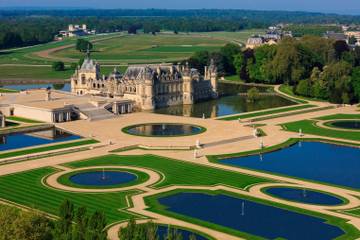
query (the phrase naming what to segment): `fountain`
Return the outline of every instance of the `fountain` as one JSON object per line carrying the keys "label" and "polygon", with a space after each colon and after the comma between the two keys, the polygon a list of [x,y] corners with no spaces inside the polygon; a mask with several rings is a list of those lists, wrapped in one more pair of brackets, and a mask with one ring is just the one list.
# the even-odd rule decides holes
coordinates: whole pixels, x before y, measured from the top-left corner
{"label": "fountain", "polygon": [[105,171],[105,170],[103,167],[102,172],[101,180],[106,180]]}

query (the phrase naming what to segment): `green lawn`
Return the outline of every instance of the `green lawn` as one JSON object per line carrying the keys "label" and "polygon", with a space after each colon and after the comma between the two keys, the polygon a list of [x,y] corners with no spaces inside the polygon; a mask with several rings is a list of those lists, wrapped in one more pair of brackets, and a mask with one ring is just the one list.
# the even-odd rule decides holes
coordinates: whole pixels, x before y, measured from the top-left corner
{"label": "green lawn", "polygon": [[[70,38],[60,41],[55,41],[43,44],[21,48],[4,50],[0,51],[0,64],[49,64],[51,65],[54,60],[49,59],[45,59],[35,55],[34,53],[41,51],[59,47],[67,45],[75,44],[77,38]],[[94,35],[96,36],[91,36],[83,37],[92,40],[97,40],[110,37],[108,36]],[[119,35],[118,33],[111,35]]]}
{"label": "green lawn", "polygon": [[88,140],[83,140],[66,143],[62,143],[54,145],[42,147],[37,147],[29,149],[11,151],[11,152],[4,153],[0,153],[0,159],[1,159],[20,156],[28,154],[39,153],[55,150],[58,150],[73,147],[81,146],[85,145],[98,143],[98,141],[90,139],[86,139]]}
{"label": "green lawn", "polygon": [[52,66],[20,66],[22,67],[16,66],[0,66],[0,70],[1,74],[0,78],[3,79],[9,80],[10,79],[30,79],[35,80],[39,79],[40,80],[63,79],[69,79],[74,72],[75,71],[69,68],[68,68],[64,71],[55,71],[50,67]]}
{"label": "green lawn", "polygon": [[306,101],[316,101],[325,102],[325,100],[321,99],[307,97],[296,95],[293,91],[293,90],[292,86],[291,86],[284,84],[280,86],[279,90],[284,93],[294,97],[294,98],[303,99],[306,104]]}
{"label": "green lawn", "polygon": [[14,93],[19,92],[17,90],[2,88],[0,88],[0,93]]}
{"label": "green lawn", "polygon": [[[154,36],[150,34],[142,34],[121,36],[102,41],[96,42],[94,45],[94,49],[92,54],[93,58],[98,60],[101,63],[153,63],[170,62],[183,60],[189,57],[195,52],[205,50],[212,51],[217,50],[229,41],[225,39],[217,39],[205,35],[191,34],[181,34],[177,35],[173,34],[161,34]],[[62,57],[74,59],[78,59],[83,55],[74,49],[76,48],[67,48],[53,53],[53,57]]]}
{"label": "green lawn", "polygon": [[240,118],[241,119],[251,118],[259,116],[274,114],[279,113],[287,112],[304,109],[315,107],[317,106],[313,105],[307,104],[309,105],[304,105],[288,107],[279,109],[275,109],[257,112],[254,113],[242,114],[228,117],[220,118],[220,120],[225,120],[227,121],[236,120]]}
{"label": "green lawn", "polygon": [[60,204],[66,199],[70,200],[77,206],[86,206],[91,213],[97,210],[102,210],[106,215],[108,223],[112,223],[116,221],[124,220],[129,218],[130,214],[118,210],[127,206],[126,200],[125,196],[134,193],[134,191],[101,194],[75,193],[60,191],[44,186],[41,182],[43,177],[56,172],[56,170],[49,168],[43,168],[39,169],[15,174],[0,177],[0,198],[25,206],[41,210],[50,214],[57,215]]}
{"label": "green lawn", "polygon": [[43,122],[31,119],[21,117],[15,116],[8,116],[10,117],[6,117],[6,119],[15,121],[25,123],[43,123]]}
{"label": "green lawn", "polygon": [[[49,83],[51,83],[51,80],[63,80],[70,79],[73,74],[76,71],[69,68],[66,68],[65,71],[55,71],[49,66],[33,66],[35,67],[27,66],[22,66],[20,72],[18,66],[0,66],[0,70],[1,74],[0,79],[10,80],[13,79],[45,80],[49,80]],[[101,66],[101,73],[107,75],[111,73],[115,67],[112,66]],[[121,66],[117,69],[123,73],[128,68],[125,66]],[[0,92],[16,92],[18,91],[4,89],[0,89]]]}
{"label": "green lawn", "polygon": [[289,111],[291,112],[280,113],[280,114],[264,116],[252,119],[253,122],[262,121],[270,119],[284,117],[296,115],[302,114],[319,111],[331,109],[334,107],[330,106],[325,106],[327,107],[315,108],[306,109],[299,111],[295,112]]}
{"label": "green lawn", "polygon": [[344,211],[346,213],[350,213],[348,214],[354,215],[358,217],[360,217],[360,208],[357,208],[355,209]]}
{"label": "green lawn", "polygon": [[333,114],[335,115],[330,115],[322,117],[316,118],[318,120],[331,120],[348,119],[360,119],[360,114]]}
{"label": "green lawn", "polygon": [[262,34],[267,30],[265,29],[248,29],[246,30],[234,32],[222,32],[224,31],[214,32],[200,33],[198,34],[203,34],[214,38],[227,40],[228,41],[239,43],[243,45],[245,45],[247,41],[247,39],[253,35],[257,35]]}
{"label": "green lawn", "polygon": [[302,132],[306,134],[310,134],[327,137],[344,139],[349,140],[356,141],[360,141],[360,132],[348,131],[342,131],[323,128],[319,127],[315,125],[316,121],[312,120],[302,120],[300,121],[292,122],[280,125],[282,126],[284,130],[294,132],[299,132],[299,129],[302,129]]}
{"label": "green lawn", "polygon": [[66,166],[79,168],[82,167],[108,165],[115,165],[128,166],[143,167],[155,170],[163,173],[166,178],[155,186],[156,188],[167,186],[174,184],[183,185],[205,185],[224,184],[240,188],[244,188],[249,185],[262,182],[266,182],[271,181],[264,179],[229,171],[199,165],[152,155],[136,156],[127,156],[109,155],[102,157],[96,158],[89,160],[70,163]]}

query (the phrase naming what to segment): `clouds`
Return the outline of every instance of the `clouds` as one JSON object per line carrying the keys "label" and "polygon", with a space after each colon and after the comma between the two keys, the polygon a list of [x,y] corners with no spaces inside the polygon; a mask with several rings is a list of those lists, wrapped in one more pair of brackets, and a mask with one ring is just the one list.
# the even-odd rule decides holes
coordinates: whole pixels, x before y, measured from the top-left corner
{"label": "clouds", "polygon": [[246,9],[269,10],[282,10],[301,11],[330,12],[347,13],[351,14],[360,13],[360,0],[344,0],[340,1],[336,0],[180,0],[103,0],[22,0],[0,0],[0,7],[7,7],[11,6],[18,7],[30,6],[31,7],[76,7],[101,8],[165,8],[176,9],[213,8]]}

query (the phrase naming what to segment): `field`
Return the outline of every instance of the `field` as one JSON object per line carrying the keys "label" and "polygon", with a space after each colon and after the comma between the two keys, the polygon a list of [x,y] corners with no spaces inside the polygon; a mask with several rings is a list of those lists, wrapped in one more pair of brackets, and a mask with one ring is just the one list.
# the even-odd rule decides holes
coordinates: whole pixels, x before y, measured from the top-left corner
{"label": "field", "polygon": [[[161,33],[155,36],[148,34],[128,35],[124,33],[119,33],[104,35],[99,35],[86,37],[94,43],[93,58],[103,65],[111,65],[111,69],[115,65],[123,65],[149,63],[178,62],[183,60],[189,57],[196,52],[205,50],[212,51],[216,51],[227,43],[232,42],[240,44],[244,44],[247,38],[254,34],[263,32],[263,30],[249,30],[238,32],[231,32],[181,33],[177,35],[170,33]],[[66,40],[28,47],[0,51],[0,70],[1,74],[0,79],[8,80],[11,79],[39,79],[43,80],[64,79],[69,79],[73,71],[69,67],[70,63],[77,62],[84,54],[77,51],[74,46],[76,39],[66,39]],[[56,72],[52,70],[51,65],[55,61],[64,61],[67,67],[66,71]],[[104,70],[103,74],[108,74],[108,70]]]}
{"label": "field", "polygon": [[[49,80],[50,83],[52,79],[53,80],[62,80],[69,79],[74,74],[74,70],[68,67],[63,71],[55,71],[49,66],[36,65],[34,66],[7,66],[9,65],[3,66],[0,65],[0,69],[1,75],[0,79],[7,80],[27,79],[32,80]],[[101,73],[107,75],[115,68],[112,66],[102,66],[101,69]],[[124,73],[127,67],[123,66],[117,68]],[[21,68],[21,70],[18,69]]]}
{"label": "field", "polygon": [[[160,34],[156,35],[142,34],[137,35],[127,35],[101,41],[95,43],[92,55],[94,59],[96,59],[103,64],[120,64],[172,62],[184,60],[196,52],[206,50],[212,51],[217,50],[228,42],[228,41],[205,36],[206,35],[184,34],[177,35],[173,34]],[[54,52],[51,56],[56,58],[73,59],[78,59],[83,55],[73,48],[69,48]]]}

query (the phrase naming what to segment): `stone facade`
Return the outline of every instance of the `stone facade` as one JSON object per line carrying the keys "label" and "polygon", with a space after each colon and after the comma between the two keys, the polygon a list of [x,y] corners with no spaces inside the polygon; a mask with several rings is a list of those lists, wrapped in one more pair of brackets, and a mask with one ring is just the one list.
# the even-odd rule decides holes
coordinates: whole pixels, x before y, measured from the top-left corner
{"label": "stone facade", "polygon": [[120,98],[134,101],[138,108],[144,110],[152,110],[156,108],[174,105],[192,104],[197,101],[217,97],[217,69],[212,60],[209,67],[205,67],[205,74],[201,75],[197,70],[189,67],[188,64],[184,65],[139,65],[129,66],[124,74],[120,73],[116,68],[107,76],[101,76],[100,71],[100,65],[90,58],[89,52],[81,67],[77,69],[71,80],[71,84],[72,92],[78,95],[90,94],[92,95],[105,96],[113,98]]}
{"label": "stone facade", "polygon": [[0,112],[0,128],[6,127],[5,114],[4,116],[2,112]]}

